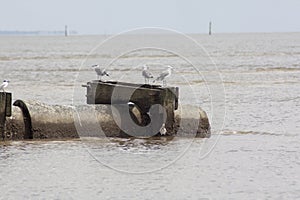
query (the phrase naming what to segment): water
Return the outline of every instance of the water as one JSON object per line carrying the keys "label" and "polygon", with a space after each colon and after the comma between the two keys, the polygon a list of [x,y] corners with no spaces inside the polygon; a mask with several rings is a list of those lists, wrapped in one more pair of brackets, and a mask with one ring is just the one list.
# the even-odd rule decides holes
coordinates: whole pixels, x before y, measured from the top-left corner
{"label": "water", "polygon": [[[155,140],[101,139],[87,139],[71,141],[51,141],[9,142],[0,144],[0,188],[1,198],[18,199],[29,198],[33,199],[50,198],[77,199],[81,198],[122,199],[221,199],[237,198],[262,199],[300,199],[299,181],[300,167],[299,159],[300,101],[300,33],[261,33],[259,34],[222,34],[210,36],[200,35],[191,35],[195,40],[204,47],[216,65],[217,69],[205,53],[189,46],[168,44],[166,35],[151,36],[156,42],[189,55],[190,60],[196,59],[200,61],[198,66],[203,77],[199,76],[188,63],[179,57],[167,51],[149,49],[130,52],[120,57],[108,67],[112,79],[128,80],[139,83],[143,82],[138,65],[143,62],[151,63],[155,74],[163,67],[152,63],[170,63],[176,67],[171,83],[180,87],[180,103],[200,105],[208,114],[212,122],[213,134],[210,139],[201,139],[175,138]],[[33,99],[52,104],[82,104],[85,100],[85,89],[79,86],[97,77],[89,66],[92,63],[103,63],[109,61],[119,55],[119,51],[112,48],[104,47],[92,52],[85,62],[86,55],[98,44],[107,38],[100,36],[53,37],[16,37],[0,36],[0,77],[11,80],[8,90],[12,91],[14,99]],[[140,42],[147,39],[131,35],[119,49],[136,46],[129,41]],[[208,78],[215,73],[220,73],[222,79],[214,80]],[[220,80],[224,86],[225,91],[223,96]]]}

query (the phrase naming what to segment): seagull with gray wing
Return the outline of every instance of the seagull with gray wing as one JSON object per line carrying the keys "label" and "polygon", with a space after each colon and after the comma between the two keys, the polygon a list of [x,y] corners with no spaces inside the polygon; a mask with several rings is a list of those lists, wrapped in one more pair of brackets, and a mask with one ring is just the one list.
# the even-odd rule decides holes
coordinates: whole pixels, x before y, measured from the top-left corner
{"label": "seagull with gray wing", "polygon": [[8,85],[9,81],[8,80],[4,80],[2,84],[0,86],[0,90],[4,90],[2,91],[5,92],[4,87],[5,89]]}
{"label": "seagull with gray wing", "polygon": [[149,84],[149,79],[153,78],[153,77],[152,73],[148,70],[148,66],[146,65],[144,65],[143,68],[142,75],[145,79],[145,84]]}
{"label": "seagull with gray wing", "polygon": [[109,75],[106,71],[106,69],[101,69],[99,65],[94,65],[91,67],[93,67],[97,75],[97,79],[99,79],[101,81],[102,76],[109,76]]}
{"label": "seagull with gray wing", "polygon": [[170,77],[172,72],[173,67],[169,65],[167,70],[164,71],[152,82],[161,81],[163,82],[163,86],[166,86],[167,85],[166,78]]}

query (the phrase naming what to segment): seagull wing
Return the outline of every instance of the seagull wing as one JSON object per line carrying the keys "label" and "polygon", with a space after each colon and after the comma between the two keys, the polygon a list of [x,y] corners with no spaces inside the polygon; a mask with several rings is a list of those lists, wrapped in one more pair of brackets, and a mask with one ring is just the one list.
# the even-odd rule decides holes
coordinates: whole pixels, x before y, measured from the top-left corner
{"label": "seagull wing", "polygon": [[151,72],[147,70],[143,70],[142,75],[146,78],[153,78],[153,76]]}
{"label": "seagull wing", "polygon": [[163,71],[156,79],[157,81],[161,81],[165,79],[166,77],[170,75],[170,72],[168,71]]}
{"label": "seagull wing", "polygon": [[101,76],[102,74],[101,69],[97,67],[96,66],[95,71],[97,74],[97,75]]}
{"label": "seagull wing", "polygon": [[109,76],[109,75],[106,71],[106,69],[102,69],[101,71],[101,75],[104,76],[104,75]]}

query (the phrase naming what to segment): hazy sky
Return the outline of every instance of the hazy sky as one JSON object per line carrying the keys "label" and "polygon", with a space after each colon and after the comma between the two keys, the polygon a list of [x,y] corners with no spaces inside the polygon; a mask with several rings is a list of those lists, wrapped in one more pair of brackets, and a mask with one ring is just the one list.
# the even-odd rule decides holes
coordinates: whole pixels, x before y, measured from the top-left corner
{"label": "hazy sky", "polygon": [[0,30],[63,30],[65,25],[68,25],[70,29],[78,31],[81,34],[101,34],[116,33],[138,27],[158,27],[174,29],[181,32],[188,33],[203,33],[208,31],[208,21],[213,21],[213,32],[300,32],[300,0],[192,0],[90,0],[0,0]]}

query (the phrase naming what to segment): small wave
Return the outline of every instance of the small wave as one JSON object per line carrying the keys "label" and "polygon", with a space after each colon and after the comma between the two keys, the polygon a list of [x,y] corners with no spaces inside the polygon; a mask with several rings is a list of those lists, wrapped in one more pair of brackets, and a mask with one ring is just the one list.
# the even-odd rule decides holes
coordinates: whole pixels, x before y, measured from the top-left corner
{"label": "small wave", "polygon": [[[4,56],[0,56],[0,61],[25,60],[48,60],[46,59],[56,60],[63,59],[61,60],[78,59],[84,59],[88,58],[90,59],[105,58],[109,59],[114,57],[113,55],[105,54],[89,54],[91,55],[85,54],[63,54],[61,55],[48,53],[50,54],[44,55],[17,55],[19,56],[14,55]],[[131,55],[124,55],[119,58],[125,59],[130,58],[169,58],[178,57],[178,55],[168,54],[169,55],[157,54],[146,55],[140,54],[135,54]]]}
{"label": "small wave", "polygon": [[292,97],[294,98],[289,98],[278,100],[278,102],[286,102],[295,101],[300,99],[300,97]]}
{"label": "small wave", "polygon": [[79,69],[79,67],[70,69],[56,68],[52,68],[50,69],[46,67],[45,68],[31,69],[16,69],[15,71],[33,72],[31,71],[39,72],[59,72],[57,71],[62,72],[71,72],[86,71],[90,71],[87,69]]}
{"label": "small wave", "polygon": [[11,57],[5,56],[0,56],[0,61],[10,61],[11,59]]}
{"label": "small wave", "polygon": [[150,151],[148,150],[158,150],[175,142],[174,137],[152,138],[136,139],[138,138],[105,138],[107,139],[99,138],[94,138],[88,137],[90,138],[81,138],[81,141],[85,144],[89,146],[94,146],[95,148],[99,148],[100,144],[104,145],[106,148],[113,149],[115,148],[124,151],[129,151],[132,153],[145,153]]}
{"label": "small wave", "polygon": [[89,59],[104,58],[112,58],[112,56],[111,55],[99,54],[93,54],[89,55],[85,54],[71,54],[57,55],[53,55],[49,54],[49,55],[42,56],[38,56],[32,55],[31,56],[27,55],[13,56],[0,56],[0,61],[11,61],[16,60],[14,61],[25,60],[49,60],[47,59],[56,60],[63,60],[76,59],[74,60],[82,59],[91,58]]}
{"label": "small wave", "polygon": [[256,68],[257,73],[258,72],[262,72],[277,71],[300,71],[300,64],[298,65],[292,65],[296,67],[281,67],[265,68]]}
{"label": "small wave", "polygon": [[219,133],[221,135],[227,136],[226,135],[230,136],[228,135],[261,135],[278,136],[298,136],[295,134],[289,134],[277,133],[258,131],[242,131],[228,130],[224,130]]}
{"label": "small wave", "polygon": [[23,60],[43,60],[51,58],[52,57],[44,56],[1,56],[0,59],[0,61],[12,61],[16,60],[14,61]]}
{"label": "small wave", "polygon": [[174,54],[173,56],[173,54],[169,55],[156,54],[155,56],[155,54],[149,55],[133,54],[135,55],[126,55],[119,57],[122,58],[168,58],[172,57],[171,58],[175,57],[179,57],[179,56]]}

